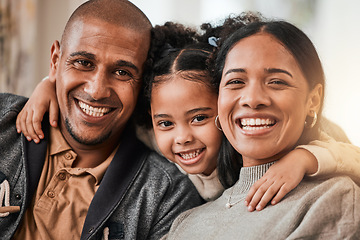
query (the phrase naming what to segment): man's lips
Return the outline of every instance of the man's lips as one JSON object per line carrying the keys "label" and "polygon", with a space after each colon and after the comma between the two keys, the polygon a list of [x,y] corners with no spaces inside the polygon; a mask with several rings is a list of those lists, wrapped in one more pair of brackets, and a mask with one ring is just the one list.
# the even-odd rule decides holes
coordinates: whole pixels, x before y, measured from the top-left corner
{"label": "man's lips", "polygon": [[267,128],[269,128],[275,125],[277,121],[275,119],[267,118],[242,118],[238,120],[239,126],[244,130],[259,130]]}
{"label": "man's lips", "polygon": [[107,114],[113,110],[112,108],[106,107],[98,107],[92,106],[81,101],[82,100],[77,100],[79,108],[87,115],[93,117],[101,117]]}

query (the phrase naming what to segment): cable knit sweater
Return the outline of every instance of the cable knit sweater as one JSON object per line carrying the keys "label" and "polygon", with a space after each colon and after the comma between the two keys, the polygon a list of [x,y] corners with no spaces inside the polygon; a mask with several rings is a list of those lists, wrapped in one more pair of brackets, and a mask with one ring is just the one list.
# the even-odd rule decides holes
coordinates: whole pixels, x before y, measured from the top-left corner
{"label": "cable knit sweater", "polygon": [[[175,221],[166,239],[360,239],[360,188],[348,177],[337,177],[321,180],[305,179],[279,203],[273,206],[269,206],[259,212],[248,212],[244,202],[246,195],[253,183],[261,177],[272,164],[266,164],[258,166],[241,168],[239,181],[231,188],[226,190],[222,196],[216,200],[181,214]],[[229,202],[233,206],[230,208],[225,207]]]}

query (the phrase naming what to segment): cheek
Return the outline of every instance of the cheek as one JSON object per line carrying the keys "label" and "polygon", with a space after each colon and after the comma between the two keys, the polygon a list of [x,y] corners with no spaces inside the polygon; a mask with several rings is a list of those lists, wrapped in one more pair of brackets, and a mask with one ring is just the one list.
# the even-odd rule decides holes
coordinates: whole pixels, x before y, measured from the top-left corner
{"label": "cheek", "polygon": [[170,134],[169,133],[165,133],[162,131],[161,131],[154,129],[155,137],[156,142],[159,149],[164,156],[168,159],[172,161],[174,161],[174,158],[172,152],[172,139]]}

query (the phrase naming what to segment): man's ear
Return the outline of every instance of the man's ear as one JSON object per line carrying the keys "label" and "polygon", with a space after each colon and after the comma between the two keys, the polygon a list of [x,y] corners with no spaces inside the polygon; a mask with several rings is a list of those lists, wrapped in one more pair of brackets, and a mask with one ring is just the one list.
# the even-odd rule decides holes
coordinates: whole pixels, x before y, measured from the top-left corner
{"label": "man's ear", "polygon": [[56,73],[58,69],[59,65],[60,57],[60,43],[57,41],[56,41],[52,44],[51,49],[50,67],[49,76],[49,78],[51,82],[55,83],[56,79]]}
{"label": "man's ear", "polygon": [[315,112],[318,113],[320,109],[322,101],[323,91],[323,87],[321,84],[317,84],[310,93],[309,98],[309,103],[308,116],[313,117]]}

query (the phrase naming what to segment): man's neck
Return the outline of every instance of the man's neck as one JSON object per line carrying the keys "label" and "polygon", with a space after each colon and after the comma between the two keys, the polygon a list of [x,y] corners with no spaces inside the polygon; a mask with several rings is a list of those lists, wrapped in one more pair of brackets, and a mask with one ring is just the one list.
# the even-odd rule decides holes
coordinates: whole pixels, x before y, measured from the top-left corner
{"label": "man's neck", "polygon": [[68,133],[62,133],[65,139],[73,150],[77,155],[77,157],[72,166],[72,167],[85,168],[93,168],[97,166],[106,160],[111,154],[115,150],[119,143],[119,137],[111,139],[108,139],[104,142],[100,144],[96,145],[88,145],[82,144],[73,139]]}

